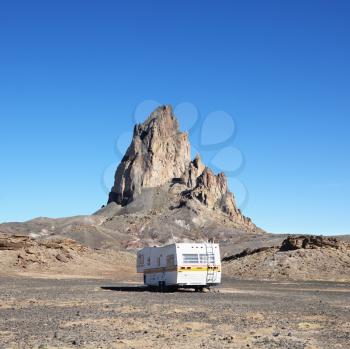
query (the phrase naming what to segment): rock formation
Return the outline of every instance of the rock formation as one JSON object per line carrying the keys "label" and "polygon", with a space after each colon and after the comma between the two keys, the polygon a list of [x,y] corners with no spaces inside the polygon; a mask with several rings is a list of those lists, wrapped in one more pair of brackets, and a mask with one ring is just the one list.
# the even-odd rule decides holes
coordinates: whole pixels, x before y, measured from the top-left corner
{"label": "rock formation", "polygon": [[113,202],[126,207],[146,188],[153,188],[160,187],[166,184],[174,183],[181,186],[181,203],[185,205],[194,200],[208,208],[226,215],[234,222],[249,227],[255,227],[249,218],[242,215],[235,202],[233,194],[229,191],[226,177],[224,173],[216,175],[204,165],[198,155],[192,162],[190,156],[190,146],[187,134],[180,132],[178,122],[173,113],[171,106],[161,106],[156,109],[143,124],[135,126],[132,142],[116,171],[114,185],[109,195],[108,204]]}
{"label": "rock formation", "polygon": [[136,195],[140,194],[142,188],[147,188],[158,187],[170,181],[175,178],[181,177],[190,161],[190,147],[187,133],[180,133],[178,122],[174,115],[170,106],[163,106],[156,109],[143,124],[135,126],[132,142],[116,172],[115,177],[115,184],[110,193],[108,203],[115,202],[124,206],[131,202]]}
{"label": "rock formation", "polygon": [[308,249],[327,248],[331,248],[340,249],[347,245],[338,239],[333,237],[314,236],[304,235],[300,235],[298,236],[289,236],[283,241],[279,251],[289,251],[301,249]]}
{"label": "rock formation", "polygon": [[244,217],[236,206],[233,194],[228,189],[227,179],[224,173],[214,174],[209,168],[203,166],[200,159],[197,155],[195,160],[190,165],[188,171],[185,175],[185,181],[190,189],[183,192],[183,196],[188,199],[195,199],[197,200],[207,207],[214,210],[219,210],[238,222],[248,225],[252,225],[250,218]]}

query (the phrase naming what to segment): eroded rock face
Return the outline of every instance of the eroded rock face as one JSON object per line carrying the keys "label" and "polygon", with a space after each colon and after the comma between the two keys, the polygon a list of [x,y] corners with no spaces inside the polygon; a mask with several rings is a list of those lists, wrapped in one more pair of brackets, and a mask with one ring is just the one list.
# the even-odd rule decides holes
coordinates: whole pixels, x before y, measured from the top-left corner
{"label": "eroded rock face", "polygon": [[235,202],[233,194],[228,189],[227,179],[224,173],[216,175],[207,167],[203,163],[198,154],[192,162],[190,156],[190,146],[187,134],[179,131],[179,124],[173,113],[171,106],[161,106],[154,111],[144,123],[135,126],[132,142],[115,174],[115,183],[110,193],[108,204],[113,202],[123,206],[130,204],[143,189],[160,187],[168,183],[177,183],[179,190],[172,188],[173,192],[179,194],[180,206],[188,204],[193,200],[212,210],[218,211],[226,215],[234,222],[248,227],[256,228],[250,219],[242,215]]}
{"label": "eroded rock face", "polygon": [[3,250],[18,250],[25,247],[30,247],[33,245],[33,241],[30,237],[26,236],[11,236],[0,232],[0,251]]}
{"label": "eroded rock face", "polygon": [[185,171],[182,175],[181,178],[181,182],[189,188],[192,189],[196,187],[197,185],[197,179],[201,176],[205,169],[205,166],[202,161],[199,155],[197,155],[195,159],[191,162],[189,164]]}
{"label": "eroded rock face", "polygon": [[161,106],[154,111],[146,121],[142,124],[135,126],[133,138],[132,142],[116,172],[115,179],[115,183],[109,196],[109,202],[115,202],[121,205],[126,205],[132,201],[135,195],[140,194],[142,188],[158,187],[170,181],[174,178],[179,178],[185,171],[190,161],[190,147],[187,134],[180,132],[178,122],[173,113],[171,106]]}
{"label": "eroded rock face", "polygon": [[[189,190],[184,192],[183,196],[188,199],[195,199],[199,201],[208,208],[221,211],[237,222],[247,225],[253,225],[250,219],[242,215],[235,202],[234,196],[228,189],[227,179],[224,173],[220,173],[216,175],[207,167],[204,168],[200,175],[196,178],[195,182],[196,184]],[[191,177],[198,174],[195,170],[199,167],[201,167],[201,160],[197,157],[189,168],[189,172],[193,175],[184,176],[190,179],[187,184],[192,185],[194,181]]]}
{"label": "eroded rock face", "polygon": [[331,237],[317,236],[310,236],[302,235],[300,236],[290,236],[286,239],[283,242],[280,249],[282,251],[289,251],[303,249],[331,248],[340,249],[346,245],[341,241],[336,238]]}

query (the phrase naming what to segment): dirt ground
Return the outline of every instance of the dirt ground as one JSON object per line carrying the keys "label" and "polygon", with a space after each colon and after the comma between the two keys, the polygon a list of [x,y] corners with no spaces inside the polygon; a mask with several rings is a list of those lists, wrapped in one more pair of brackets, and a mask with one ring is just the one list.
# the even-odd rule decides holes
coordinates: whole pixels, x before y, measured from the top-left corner
{"label": "dirt ground", "polygon": [[186,291],[171,293],[161,293],[149,292],[144,288],[135,284],[127,285],[110,280],[15,278],[0,277],[0,348],[179,348],[303,348],[307,349],[324,348],[350,348],[350,283],[314,282],[263,282],[226,279],[220,288],[208,293],[198,293]]}

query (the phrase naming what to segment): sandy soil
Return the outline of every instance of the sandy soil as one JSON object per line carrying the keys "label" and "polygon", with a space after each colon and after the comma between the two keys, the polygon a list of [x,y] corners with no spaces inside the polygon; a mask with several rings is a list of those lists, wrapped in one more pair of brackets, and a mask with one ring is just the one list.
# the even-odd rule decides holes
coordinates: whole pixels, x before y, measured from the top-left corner
{"label": "sandy soil", "polygon": [[127,285],[110,280],[92,279],[49,279],[0,277],[0,348],[176,348],[303,348],[307,349],[324,348],[349,348],[350,338],[350,283],[316,282],[262,282],[227,279],[217,291],[208,293],[183,292],[167,293],[153,293],[135,284]]}

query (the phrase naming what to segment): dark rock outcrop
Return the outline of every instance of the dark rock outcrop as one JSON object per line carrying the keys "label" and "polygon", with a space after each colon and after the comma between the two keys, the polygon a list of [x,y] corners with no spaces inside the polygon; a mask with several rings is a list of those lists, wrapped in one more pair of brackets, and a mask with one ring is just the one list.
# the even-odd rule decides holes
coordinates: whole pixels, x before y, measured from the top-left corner
{"label": "dark rock outcrop", "polygon": [[327,248],[335,248],[337,249],[343,246],[343,242],[337,239],[338,238],[319,236],[310,236],[303,235],[299,236],[290,236],[281,243],[280,251],[289,251],[301,249],[306,249]]}

